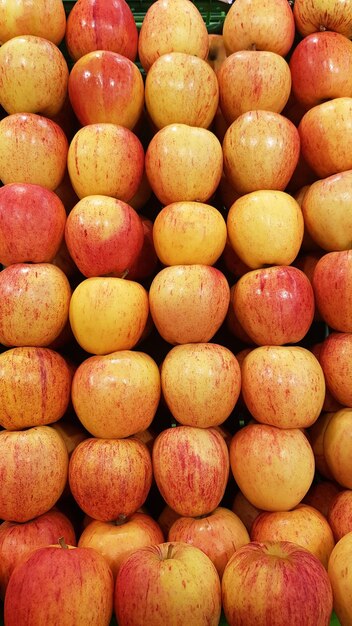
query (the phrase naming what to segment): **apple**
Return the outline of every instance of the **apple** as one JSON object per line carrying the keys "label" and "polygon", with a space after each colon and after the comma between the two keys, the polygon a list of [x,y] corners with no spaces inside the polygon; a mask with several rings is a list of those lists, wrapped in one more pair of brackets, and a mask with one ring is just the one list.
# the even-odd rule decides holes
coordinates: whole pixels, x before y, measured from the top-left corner
{"label": "apple", "polygon": [[344,536],[352,531],[352,490],[342,490],[336,494],[334,498],[331,502],[328,511],[327,518],[334,535],[336,543]]}
{"label": "apple", "polygon": [[351,74],[352,62],[352,42],[343,35],[336,32],[324,31],[309,34],[298,43],[293,52],[289,63],[292,80],[292,92],[297,101],[307,108],[311,108],[327,100],[347,96],[352,97],[352,78]]}
{"label": "apple", "polygon": [[195,517],[179,517],[172,525],[168,534],[168,541],[174,542],[179,541],[193,545],[201,549],[211,560],[214,564],[221,580],[224,569],[228,561],[234,552],[250,541],[249,535],[243,523],[237,515],[227,508],[222,507],[218,507],[207,516]]}
{"label": "apple", "polygon": [[229,455],[227,446],[221,434],[212,428],[199,428],[188,426],[179,426],[165,429],[159,434],[154,443],[152,456],[154,477],[158,488],[165,501],[171,508],[182,516],[193,517],[211,513],[220,503],[224,494],[229,474]]}
{"label": "apple", "polygon": [[348,407],[352,407],[352,333],[343,333],[331,332],[322,344],[320,354],[320,361],[324,374],[327,386],[333,397],[342,405]]}
{"label": "apple", "polygon": [[26,347],[18,347],[6,351],[0,354],[0,425],[8,430],[16,430],[53,423],[60,419],[64,414],[68,406],[70,398],[72,374],[66,360],[58,353],[48,348]]}
{"label": "apple", "polygon": [[87,53],[97,50],[104,50],[116,52],[134,61],[137,55],[138,33],[133,14],[129,5],[125,0],[78,0],[71,8],[67,21],[65,39],[68,52],[72,59],[76,61]]}
{"label": "apple", "polygon": [[297,626],[304,624],[308,626],[329,626],[333,605],[333,595],[328,575],[323,565],[313,554],[291,542],[283,541],[267,541],[262,543],[251,542],[235,552],[226,566],[222,581],[222,600],[224,612],[229,626],[234,626],[239,623],[243,626],[264,626],[270,622],[270,626],[280,626],[284,623]]}
{"label": "apple", "polygon": [[293,11],[296,28],[303,37],[312,33],[320,31],[335,31],[349,38],[352,38],[352,27],[349,10],[350,6],[350,0],[346,0],[342,1],[338,0],[297,0],[294,4]]}
{"label": "apple", "polygon": [[232,510],[241,520],[247,529],[248,533],[250,533],[252,525],[257,516],[262,512],[261,510],[251,504],[241,491],[238,491],[235,496],[232,506]]}
{"label": "apple", "polygon": [[21,35],[33,35],[47,39],[58,46],[64,37],[66,25],[66,15],[62,0],[16,0],[15,4],[13,0],[2,0],[0,7],[0,42],[2,44],[12,38]]}
{"label": "apple", "polygon": [[298,161],[300,150],[300,140],[298,131],[291,121],[278,113],[259,110],[244,113],[233,122],[226,132],[223,143],[224,171],[230,182],[238,193],[243,194],[249,193],[254,191],[270,189],[284,191],[293,173]]}
{"label": "apple", "polygon": [[218,33],[209,33],[209,47],[208,54],[206,60],[209,65],[215,72],[217,74],[222,64],[225,60],[227,56],[223,39],[223,35]]}
{"label": "apple", "polygon": [[282,56],[286,56],[294,42],[295,26],[292,11],[286,0],[242,0],[236,0],[237,4],[230,7],[223,22],[223,35],[225,47],[228,55],[241,50],[265,50],[277,53]]}
{"label": "apple", "polygon": [[[89,623],[93,626],[109,626],[113,609],[113,578],[112,573],[104,558],[93,549],[79,548],[65,544],[61,537],[61,543],[40,548],[36,550],[20,563],[11,576],[6,592],[4,608],[4,620],[7,626],[13,626],[26,623],[30,626],[41,623],[60,623],[60,626],[82,626]],[[45,598],[42,597],[45,589]]]}
{"label": "apple", "polygon": [[323,514],[327,518],[332,529],[334,532],[331,522],[328,518],[328,513],[330,506],[338,493],[341,491],[337,483],[327,480],[322,480],[319,482],[313,483],[303,500],[302,503],[312,506]]}
{"label": "apple", "polygon": [[245,403],[251,414],[258,422],[282,428],[307,428],[316,421],[321,412],[325,396],[325,382],[323,370],[316,357],[307,349],[297,346],[263,346],[250,351],[245,358],[241,367],[242,385],[241,389]]}
{"label": "apple", "polygon": [[136,260],[143,246],[143,226],[140,217],[133,208],[121,200],[103,195],[92,195],[83,198],[74,206],[67,218],[65,229],[65,240],[70,254],[81,273],[86,277],[94,277],[112,274],[119,276],[125,275]]}
{"label": "apple", "polygon": [[101,123],[113,123],[128,128],[132,130],[137,123],[142,112],[144,101],[144,85],[141,73],[136,65],[128,58],[120,54],[107,50],[97,50],[82,56],[73,66],[70,73],[68,84],[68,91],[71,104],[76,115],[82,125]]}
{"label": "apple", "polygon": [[84,360],[76,370],[72,384],[72,400],[75,411],[79,419],[88,432],[96,437],[113,439],[126,437],[147,429],[152,422],[159,403],[161,386],[158,366],[148,354],[136,351],[121,350],[104,356],[94,356]]}
{"label": "apple", "polygon": [[340,172],[352,169],[352,158],[350,147],[352,136],[352,97],[338,97],[313,107],[305,113],[298,127],[301,143],[301,149],[302,155],[308,164],[321,179]]}
{"label": "apple", "polygon": [[138,626],[142,623],[146,626],[157,626],[185,624],[191,619],[193,626],[218,626],[221,612],[221,601],[220,580],[214,565],[206,554],[196,547],[182,542],[169,542],[139,549],[124,561],[119,571],[116,581],[114,600],[115,612],[119,626]]}
{"label": "apple", "polygon": [[171,344],[209,342],[225,319],[229,303],[230,293],[229,285],[225,276],[221,271],[210,266],[198,264],[194,265],[178,265],[167,267],[158,272],[150,285],[149,298],[150,312],[154,323],[161,337]]}
{"label": "apple", "polygon": [[22,35],[9,40],[0,47],[0,102],[3,108],[10,114],[27,112],[40,114],[49,117],[55,116],[63,106],[66,98],[69,72],[65,58],[59,48],[53,43],[44,38],[31,35]]}
{"label": "apple", "polygon": [[[59,186],[54,190],[56,195],[59,197],[65,208],[67,216],[74,206],[78,203],[79,199],[72,186],[68,172],[67,168],[66,166],[64,177]],[[77,132],[76,128],[73,135]]]}
{"label": "apple", "polygon": [[67,477],[68,465],[68,455],[64,441],[58,433],[49,426],[38,426],[21,431],[13,431],[1,430],[0,435],[0,468],[2,479],[0,486],[0,518],[5,521],[26,522],[48,511],[56,504],[64,489]]}
{"label": "apple", "polygon": [[230,462],[233,475],[238,486],[244,495],[255,507],[268,511],[288,511],[301,502],[313,482],[315,466],[313,450],[307,438],[301,429],[284,429],[269,425],[253,423],[245,426],[235,433],[230,444]]}
{"label": "apple", "polygon": [[300,270],[291,266],[274,266],[250,271],[238,280],[231,297],[231,305],[243,329],[257,345],[280,345],[299,342],[304,338],[312,323],[315,309],[313,289],[307,276]]}
{"label": "apple", "polygon": [[[153,192],[164,206],[174,202],[189,201],[206,202],[216,190],[221,177],[223,166],[223,156],[220,142],[212,132],[206,129],[193,127],[185,124],[171,124],[158,131],[151,140],[147,149],[145,159],[146,173]],[[185,0],[188,4],[191,0]]]}
{"label": "apple", "polygon": [[[333,412],[338,410],[342,407],[340,403],[334,398],[330,391],[328,387],[326,386],[325,398],[323,406],[323,411],[328,412]],[[310,347],[310,349],[319,361],[320,363],[320,355],[322,347],[324,342],[320,342]]]}
{"label": "apple", "polygon": [[322,248],[327,251],[340,251],[349,249],[352,235],[352,219],[348,209],[351,205],[352,199],[352,170],[348,170],[314,182],[307,190],[302,203],[302,210],[304,218],[305,226],[314,241]]}
{"label": "apple", "polygon": [[334,604],[334,610],[340,623],[344,626],[349,626],[352,622],[352,595],[351,591],[352,587],[350,563],[352,554],[352,532],[349,532],[337,542],[330,556],[328,567],[328,573],[333,592]]}
{"label": "apple", "polygon": [[[237,279],[247,273],[250,269],[238,256],[234,250],[230,243],[229,239],[228,237],[226,243],[221,259],[224,263],[226,269],[229,273],[234,275]],[[232,285],[231,290],[233,290],[234,285]]]}
{"label": "apple", "polygon": [[299,504],[290,511],[276,512],[262,512],[254,521],[252,526],[250,535],[252,541],[260,542],[271,541],[290,541],[304,548],[313,554],[321,561],[325,568],[327,568],[330,555],[335,544],[335,542],[332,530],[326,518],[317,510],[306,504]]}
{"label": "apple", "polygon": [[304,222],[301,209],[297,201],[291,196],[283,191],[265,190],[258,190],[244,195],[237,199],[230,208],[227,217],[227,228],[229,241],[238,256],[251,270],[270,265],[290,265],[298,255],[302,243],[304,230]]}
{"label": "apple", "polygon": [[226,121],[230,124],[238,117],[244,113],[255,110],[266,110],[281,113],[287,103],[291,89],[291,75],[289,65],[282,56],[270,51],[241,50],[232,54],[225,59],[218,72],[220,107]]}
{"label": "apple", "polygon": [[126,519],[122,516],[114,521],[106,522],[93,520],[88,524],[79,538],[78,547],[89,547],[100,553],[106,560],[112,572],[115,580],[122,563],[125,559],[137,550],[146,546],[158,544],[164,541],[164,536],[157,522],[150,516],[144,513],[136,512]]}
{"label": "apple", "polygon": [[239,396],[241,385],[241,376],[240,367],[235,356],[227,347],[214,343],[191,343],[176,346],[168,352],[161,366],[161,381],[163,397],[175,419],[181,424],[205,428],[220,425],[230,416]]}
{"label": "apple", "polygon": [[72,330],[77,342],[86,352],[98,355],[106,354],[120,350],[130,350],[138,343],[146,326],[149,312],[148,295],[144,287],[136,282],[115,277],[93,277],[82,281],[75,289],[72,294],[69,311],[69,317]]}
{"label": "apple", "polygon": [[351,290],[352,280],[352,250],[328,252],[319,260],[314,271],[312,282],[317,307],[324,321],[334,330],[346,333],[352,332],[352,294]]}
{"label": "apple", "polygon": [[207,58],[209,47],[209,40],[206,26],[197,6],[189,0],[156,0],[147,10],[144,16],[139,35],[138,46],[138,55],[143,69],[147,72],[153,64],[161,55],[173,52],[181,52],[193,55],[203,59]]}
{"label": "apple", "polygon": [[78,131],[70,143],[67,158],[67,166],[72,185],[79,199],[92,195],[102,195],[114,197],[127,203],[135,195],[141,182],[144,168],[144,151],[141,143],[137,136],[127,128],[112,123],[102,123],[86,125]]}
{"label": "apple", "polygon": [[56,123],[43,116],[32,113],[16,113],[5,117],[0,122],[0,179],[3,184],[12,183],[28,183],[40,185],[54,191],[59,185],[64,177],[68,148],[68,142],[64,132]]}
{"label": "apple", "polygon": [[[223,173],[219,184],[217,190],[218,195],[222,205],[225,209],[229,210],[232,205],[240,196],[240,194],[236,192],[234,188],[229,181],[227,177]],[[227,125],[225,130],[224,130],[224,135],[228,127]],[[222,140],[223,142],[223,134]]]}
{"label": "apple", "polygon": [[165,537],[167,537],[170,529],[172,525],[180,516],[177,512],[167,505],[165,505],[157,519],[157,521]]}
{"label": "apple", "polygon": [[59,197],[53,192],[43,187],[26,183],[11,183],[0,188],[0,263],[6,266],[10,264],[31,262],[36,263],[50,262],[57,254],[63,239],[66,220],[66,213],[65,208]]}
{"label": "apple", "polygon": [[323,443],[325,459],[333,477],[339,485],[348,489],[352,489],[351,464],[352,439],[351,435],[352,409],[348,408],[343,408],[333,414],[326,428],[324,435]]}
{"label": "apple", "polygon": [[63,418],[56,422],[50,426],[57,431],[60,435],[64,441],[69,457],[70,457],[73,451],[79,443],[88,438],[88,433],[78,424],[72,419],[73,416],[68,413]]}
{"label": "apple", "polygon": [[144,216],[140,214],[143,230],[143,242],[141,250],[134,262],[130,265],[127,276],[129,280],[140,282],[147,278],[154,276],[157,272],[158,262],[158,258],[155,250],[153,238],[153,231],[154,225],[152,221]]}
{"label": "apple", "polygon": [[324,447],[324,440],[325,432],[334,412],[322,412],[322,413],[313,425],[308,430],[308,437],[314,454],[316,470],[318,471],[320,475],[329,480],[333,480],[333,476],[327,462]]}
{"label": "apple", "polygon": [[147,203],[151,199],[152,191],[148,179],[144,170],[141,182],[137,191],[133,197],[129,202],[130,206],[139,212],[146,207]]}
{"label": "apple", "polygon": [[223,252],[226,242],[227,232],[226,223],[220,211],[210,205],[199,202],[174,202],[163,208],[155,218],[153,230],[153,239],[156,252],[159,259],[165,265],[199,264],[214,265]]}
{"label": "apple", "polygon": [[1,552],[0,571],[0,595],[3,600],[10,577],[15,568],[28,554],[34,550],[51,544],[57,542],[60,537],[64,536],[67,542],[71,545],[76,545],[76,538],[74,529],[70,520],[60,511],[53,508],[47,512],[35,518],[23,523],[7,521],[1,523],[0,528],[0,548]]}
{"label": "apple", "polygon": [[60,269],[49,263],[24,264],[20,263],[8,266],[0,272],[0,343],[7,346],[29,346],[44,347],[50,345],[58,336],[63,329],[68,318],[71,293],[70,285],[66,276]]}
{"label": "apple", "polygon": [[116,439],[89,438],[79,444],[72,453],[69,465],[69,481],[71,492],[79,507],[87,514],[97,520],[105,522],[115,520],[121,515],[128,516],[136,512],[144,503],[150,490],[152,479],[152,462],[147,446],[136,438]]}
{"label": "apple", "polygon": [[219,89],[218,82],[215,72],[205,60],[196,56],[182,52],[170,52],[157,58],[147,73],[145,85],[145,100],[146,108],[152,121],[156,128],[160,129],[170,124],[179,123],[208,129],[214,118],[219,103]]}

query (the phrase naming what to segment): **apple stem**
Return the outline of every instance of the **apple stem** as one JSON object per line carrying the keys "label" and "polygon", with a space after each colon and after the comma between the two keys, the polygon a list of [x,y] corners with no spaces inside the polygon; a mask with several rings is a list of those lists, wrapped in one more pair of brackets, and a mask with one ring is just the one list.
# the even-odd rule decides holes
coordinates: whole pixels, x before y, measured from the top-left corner
{"label": "apple stem", "polygon": [[320,32],[325,32],[327,29],[324,25],[320,24],[319,29]]}
{"label": "apple stem", "polygon": [[126,268],[124,272],[122,274],[120,278],[123,279],[127,277],[125,276],[127,276],[129,272],[129,268]]}
{"label": "apple stem", "polygon": [[122,525],[126,522],[127,518],[127,516],[121,513],[115,521],[115,525],[118,526]]}
{"label": "apple stem", "polygon": [[167,551],[166,559],[170,559],[172,555],[172,552],[174,547],[172,543],[169,543]]}
{"label": "apple stem", "polygon": [[250,50],[255,51],[257,50],[256,45],[255,43],[252,43],[250,49]]}
{"label": "apple stem", "polygon": [[66,543],[64,539],[64,537],[60,537],[58,541],[59,545],[64,549],[68,549],[68,545]]}

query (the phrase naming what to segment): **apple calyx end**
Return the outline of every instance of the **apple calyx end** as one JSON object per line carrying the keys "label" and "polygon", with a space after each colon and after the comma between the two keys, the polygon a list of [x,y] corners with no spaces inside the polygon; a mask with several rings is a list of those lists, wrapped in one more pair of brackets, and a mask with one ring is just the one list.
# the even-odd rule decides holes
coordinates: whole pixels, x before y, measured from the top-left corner
{"label": "apple calyx end", "polygon": [[327,28],[322,24],[320,24],[319,27],[319,32],[323,32],[327,31]]}

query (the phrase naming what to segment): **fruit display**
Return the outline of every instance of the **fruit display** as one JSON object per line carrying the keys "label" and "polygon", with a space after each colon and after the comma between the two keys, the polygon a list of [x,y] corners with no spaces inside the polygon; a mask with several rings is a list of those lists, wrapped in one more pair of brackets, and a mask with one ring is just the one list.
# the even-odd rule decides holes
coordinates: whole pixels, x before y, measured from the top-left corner
{"label": "fruit display", "polygon": [[0,625],[5,626],[303,626],[352,626],[352,113],[352,0],[209,0],[203,3],[189,0],[0,0]]}

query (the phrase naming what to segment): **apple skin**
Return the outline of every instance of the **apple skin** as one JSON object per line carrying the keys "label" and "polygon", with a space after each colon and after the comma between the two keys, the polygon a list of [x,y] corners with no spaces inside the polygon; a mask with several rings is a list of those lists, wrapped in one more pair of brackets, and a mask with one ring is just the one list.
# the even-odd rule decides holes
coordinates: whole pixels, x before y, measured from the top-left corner
{"label": "apple skin", "polygon": [[98,195],[111,196],[127,203],[135,195],[141,182],[144,169],[144,152],[141,142],[131,130],[115,124],[101,123],[85,126],[78,131],[70,143],[67,158],[67,166],[72,185],[79,199],[92,195]]}
{"label": "apple skin", "polygon": [[312,238],[320,247],[327,251],[340,251],[349,249],[352,235],[352,220],[348,208],[351,204],[352,200],[352,170],[348,170],[315,182],[311,185],[304,196],[302,203],[302,211],[304,218],[305,226]]}
{"label": "apple skin", "polygon": [[68,67],[65,58],[59,48],[53,43],[43,38],[30,35],[22,35],[11,39],[0,47],[0,102],[3,108],[10,114],[27,112],[40,114],[49,118],[55,116],[62,108],[66,98],[69,74]]}
{"label": "apple skin", "polygon": [[97,520],[105,522],[115,520],[121,515],[128,517],[139,509],[144,503],[150,490],[152,479],[152,464],[150,454],[146,445],[136,438],[116,439],[107,439],[89,438],[79,444],[72,453],[69,466],[69,482],[72,494],[80,508],[91,517]]}
{"label": "apple skin", "polygon": [[328,568],[328,573],[333,592],[334,602],[334,610],[340,623],[346,626],[352,625],[352,595],[351,591],[352,587],[350,563],[352,555],[352,532],[349,532],[337,542],[330,556]]}
{"label": "apple skin", "polygon": [[352,404],[352,333],[343,333],[331,332],[322,344],[320,354],[320,361],[324,374],[327,386],[333,397],[342,405],[351,408]]}
{"label": "apple skin", "polygon": [[50,262],[56,255],[63,239],[66,220],[66,213],[65,208],[59,197],[53,192],[38,185],[13,183],[0,187],[0,263],[6,266],[11,264],[28,262],[37,263]]}
{"label": "apple skin", "polygon": [[263,543],[252,542],[241,548],[233,555],[226,567],[222,581],[222,601],[225,614],[229,626],[234,626],[239,623],[243,626],[265,626],[270,622],[270,626],[281,626],[284,622],[294,626],[329,626],[333,605],[332,589],[327,572],[321,563],[313,554],[291,542],[282,541],[276,542],[267,541]]}
{"label": "apple skin", "polygon": [[32,113],[16,113],[5,117],[0,122],[0,178],[3,184],[12,183],[28,183],[40,185],[53,191],[57,188],[63,179],[65,171],[68,148],[68,142],[65,134],[58,124],[43,116]]}
{"label": "apple skin", "polygon": [[[21,623],[30,626],[41,623],[60,623],[60,626],[83,626],[89,622],[93,626],[109,626],[113,609],[113,578],[111,570],[102,556],[93,549],[70,546],[63,547],[57,544],[37,549],[21,562],[11,576],[7,589],[4,608],[4,620],[8,626],[14,626]],[[45,602],[42,596],[45,588]]]}
{"label": "apple skin", "polygon": [[175,202],[163,208],[155,218],[153,230],[153,239],[157,255],[164,265],[200,264],[209,265],[214,265],[221,255],[225,247],[227,234],[226,223],[220,211],[210,205],[199,202]]}
{"label": "apple skin", "polygon": [[161,55],[173,52],[181,52],[196,56],[202,59],[207,59],[209,47],[209,41],[207,29],[203,19],[197,7],[188,0],[157,0],[147,10],[140,30],[138,44],[138,55],[142,66],[147,74],[152,65]]}
{"label": "apple skin", "polygon": [[170,529],[172,525],[180,516],[177,512],[167,505],[165,505],[160,514],[157,520],[160,527],[165,537],[167,537]]}
{"label": "apple skin", "polygon": [[134,262],[130,266],[127,276],[129,280],[140,282],[147,278],[154,276],[157,272],[158,262],[158,258],[155,250],[153,238],[153,231],[154,225],[152,221],[144,216],[140,214],[143,230],[143,242],[141,250]]}
{"label": "apple skin", "polygon": [[7,586],[11,575],[16,566],[33,550],[49,545],[58,541],[59,538],[63,536],[66,542],[72,545],[76,545],[76,538],[74,529],[70,520],[60,511],[55,509],[52,509],[47,512],[39,516],[24,523],[20,523],[5,521],[0,526],[0,548],[1,552],[0,573],[0,595],[3,600],[4,598]]}
{"label": "apple skin", "polygon": [[352,490],[342,490],[336,494],[329,507],[327,517],[328,521],[333,532],[336,543],[344,536],[351,532],[352,532]]}
{"label": "apple skin", "polygon": [[297,0],[294,5],[293,12],[296,28],[303,37],[319,31],[334,31],[339,33],[350,39],[352,36],[352,25],[350,17],[351,0]]}
{"label": "apple skin", "polygon": [[319,482],[313,483],[303,500],[302,503],[311,506],[321,512],[328,521],[334,533],[334,531],[331,522],[328,517],[329,508],[336,496],[340,491],[340,487],[334,482],[327,480],[323,480]]}
{"label": "apple skin", "polygon": [[226,132],[223,143],[224,170],[225,174],[236,191],[241,194],[268,189],[283,191],[290,180],[297,164],[300,152],[300,140],[298,131],[292,122],[279,113],[268,111],[257,110],[244,113],[233,122]]}
{"label": "apple skin", "polygon": [[293,52],[289,64],[292,80],[292,92],[297,101],[308,109],[328,100],[341,97],[352,97],[352,42],[344,36],[338,33],[329,31],[316,32],[305,37],[298,43]]}
{"label": "apple skin", "polygon": [[244,525],[237,515],[230,510],[223,507],[218,507],[208,515],[200,518],[186,517],[179,517],[172,525],[168,534],[168,541],[174,542],[177,541],[185,542],[201,549],[211,560],[214,564],[221,580],[227,562],[235,551],[250,541],[249,535]]}
{"label": "apple skin", "polygon": [[[326,412],[334,412],[342,408],[341,404],[334,398],[329,389],[327,385],[326,386],[325,398],[322,410]],[[322,347],[324,342],[320,342],[310,347],[310,349],[319,361],[320,363],[320,355]]]}
{"label": "apple skin", "polygon": [[244,330],[257,345],[280,345],[300,342],[308,331],[313,320],[315,307],[313,289],[307,276],[299,270],[291,266],[272,266],[272,267],[255,270],[247,273],[239,279],[232,294],[231,303],[240,323]]}
{"label": "apple skin", "polygon": [[103,522],[96,520],[91,521],[84,530],[79,539],[78,547],[89,547],[94,549],[104,557],[109,565],[115,580],[122,563],[125,559],[137,550],[146,546],[158,544],[164,542],[164,536],[158,524],[153,518],[146,514],[137,511],[125,520],[123,519],[110,522]]}
{"label": "apple skin", "polygon": [[136,65],[128,58],[112,51],[104,50],[98,50],[86,54],[76,62],[71,70],[68,83],[69,98],[76,116],[82,125],[98,123],[112,123],[128,128],[132,130],[138,121],[142,112],[144,101],[144,85],[141,73]]}
{"label": "apple skin", "polygon": [[78,0],[71,9],[67,20],[65,40],[70,57],[76,61],[86,54],[96,50],[104,50],[116,52],[134,61],[137,55],[138,35],[137,27],[131,9],[125,0]]}
{"label": "apple skin", "polygon": [[317,105],[308,110],[302,118],[298,127],[301,143],[301,152],[304,159],[320,178],[324,178],[334,174],[352,169],[352,156],[350,148],[352,137],[352,97],[339,97]]}
{"label": "apple skin", "polygon": [[213,343],[191,343],[176,346],[169,351],[161,365],[161,381],[163,397],[175,419],[181,424],[205,428],[220,425],[229,417],[238,399],[241,387],[241,373],[239,364],[233,353],[226,347]]}
{"label": "apple skin", "polygon": [[[233,475],[238,486],[244,495],[255,507],[268,511],[288,511],[298,504],[306,494],[313,481],[315,467],[313,451],[307,438],[300,429],[283,429],[267,425],[252,423],[243,427],[233,436],[230,446],[230,462]],[[260,474],[255,470],[261,468]]]}
{"label": "apple skin", "polygon": [[299,504],[291,510],[286,512],[262,512],[254,521],[250,532],[251,541],[261,542],[270,541],[290,541],[304,548],[316,556],[321,562],[326,569],[330,555],[335,544],[335,542],[332,530],[327,520],[319,511],[308,505],[304,504]]}
{"label": "apple skin", "polygon": [[154,477],[159,490],[166,503],[175,511],[183,516],[192,517],[207,514],[215,509],[221,502],[229,476],[229,455],[227,446],[223,437],[213,428],[206,429],[187,426],[178,426],[174,428],[169,428],[164,430],[159,434],[154,443],[152,456]]}
{"label": "apple skin", "polygon": [[223,156],[220,142],[212,132],[206,129],[193,127],[185,124],[171,124],[158,131],[151,140],[147,149],[145,159],[146,173],[153,192],[164,206],[168,205],[174,202],[189,201],[206,202],[216,190],[221,178],[223,166]]}
{"label": "apple skin", "polygon": [[314,453],[316,470],[318,471],[320,475],[329,480],[335,480],[328,465],[324,449],[324,438],[327,427],[335,412],[322,412],[322,413],[313,425],[308,430],[308,437]]}
{"label": "apple skin", "polygon": [[223,35],[218,33],[209,33],[209,47],[208,54],[206,58],[206,61],[215,72],[218,76],[218,72],[222,64],[225,60],[227,56],[223,40]]}
{"label": "apple skin", "polygon": [[284,57],[290,50],[294,40],[295,30],[294,18],[290,6],[283,0],[240,0],[236,6],[231,6],[225,18],[223,25],[223,36],[225,48],[228,55],[241,50],[265,50],[274,52]]}
{"label": "apple skin", "polygon": [[293,197],[283,191],[265,190],[259,190],[242,196],[233,203],[227,215],[227,228],[229,241],[238,256],[251,270],[270,265],[290,265],[298,255],[302,243],[304,230],[304,222],[302,212],[298,203]]}
{"label": "apple skin", "polygon": [[281,113],[287,103],[291,89],[291,75],[289,66],[283,57],[273,52],[267,51],[241,50],[232,54],[225,59],[218,71],[219,92],[220,98],[220,108],[226,120],[230,125],[238,117],[244,113],[255,110],[266,110]]}
{"label": "apple skin", "polygon": [[23,264],[19,263],[7,267],[0,272],[0,341],[3,345],[16,347],[27,346],[45,347],[50,345],[58,336],[65,326],[68,317],[71,294],[71,288],[67,278],[60,269],[49,263],[38,264]]}
{"label": "apple skin", "polygon": [[150,312],[154,323],[159,333],[168,343],[175,344],[209,342],[224,321],[228,309],[230,294],[230,289],[225,275],[217,269],[206,265],[176,265],[162,269],[154,278],[150,286],[149,295]]}
{"label": "apple skin", "polygon": [[65,239],[70,255],[82,274],[87,278],[112,274],[116,276],[122,276],[136,260],[142,248],[144,235],[141,219],[133,208],[121,200],[101,195],[86,196],[78,202],[68,215],[65,228]]}
{"label": "apple skin", "polygon": [[256,518],[262,511],[256,507],[254,507],[244,495],[241,491],[238,491],[235,496],[232,506],[232,510],[241,520],[250,534],[251,528],[253,523]]}
{"label": "apple skin", "polygon": [[14,4],[13,0],[2,0],[0,8],[0,40],[1,44],[16,36],[25,35],[33,35],[47,39],[58,46],[64,37],[66,26],[66,15],[62,0],[17,0]]}
{"label": "apple skin", "polygon": [[323,441],[324,453],[326,461],[333,477],[339,485],[348,489],[352,489],[351,466],[351,460],[352,442],[351,437],[352,409],[348,408],[343,408],[333,414],[326,428]]}
{"label": "apple skin", "polygon": [[0,354],[0,425],[8,430],[16,430],[53,423],[60,419],[64,415],[70,400],[72,373],[66,361],[59,353],[47,348],[25,347],[17,347]]}
{"label": "apple skin", "polygon": [[193,55],[180,52],[172,52],[161,56],[153,63],[146,76],[145,89],[145,100],[146,108],[154,125],[160,129],[170,124],[179,123],[205,128],[209,128],[214,118],[219,102],[219,88],[216,74],[206,61]]}
{"label": "apple skin", "polygon": [[241,389],[245,403],[251,414],[258,422],[284,428],[306,428],[316,421],[321,412],[325,396],[325,382],[323,370],[315,356],[307,349],[296,346],[262,346],[251,351],[245,358],[241,367],[242,384]]}
{"label": "apple skin", "polygon": [[161,387],[159,369],[154,360],[147,354],[141,352],[122,350],[103,356],[94,356],[83,361],[76,370],[72,384],[72,401],[77,416],[83,425],[93,436],[103,438],[123,438],[145,430],[150,426],[159,404]]}
{"label": "apple skin", "polygon": [[162,626],[166,625],[183,626],[191,617],[193,626],[218,626],[221,612],[221,599],[220,580],[214,565],[205,553],[196,547],[182,542],[167,542],[138,550],[124,561],[119,571],[116,581],[114,601],[116,617],[120,626],[137,626],[143,623],[146,626]]}
{"label": "apple skin", "polygon": [[64,442],[60,435],[49,426],[39,426],[21,431],[10,431],[4,430],[0,432],[0,442],[1,460],[0,467],[2,478],[0,489],[0,518],[6,521],[26,522],[48,511],[55,505],[62,493],[66,483],[68,467],[68,453]]}
{"label": "apple skin", "polygon": [[312,282],[316,304],[321,316],[328,325],[333,329],[337,331],[348,333],[352,332],[352,293],[351,289],[352,281],[352,250],[328,252],[318,261],[313,274]]}
{"label": "apple skin", "polygon": [[144,287],[136,282],[115,277],[92,277],[81,282],[73,292],[70,303],[69,316],[72,331],[78,343],[86,352],[98,355],[106,354],[120,350],[130,350],[138,343],[146,326],[149,312],[148,295]]}

